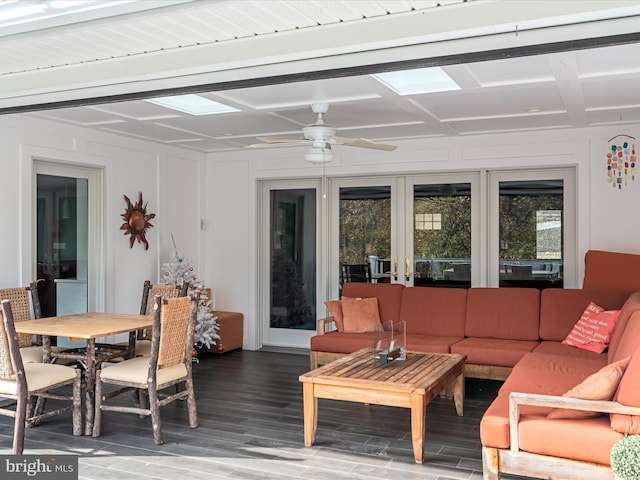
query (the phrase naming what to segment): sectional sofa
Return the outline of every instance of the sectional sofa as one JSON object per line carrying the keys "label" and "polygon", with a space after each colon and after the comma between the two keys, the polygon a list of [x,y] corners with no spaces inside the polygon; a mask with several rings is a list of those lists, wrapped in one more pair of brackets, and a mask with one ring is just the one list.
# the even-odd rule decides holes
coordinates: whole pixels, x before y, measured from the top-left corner
{"label": "sectional sofa", "polygon": [[[609,451],[614,442],[625,433],[640,433],[640,293],[622,289],[598,288],[577,289],[481,288],[464,289],[421,287],[405,287],[400,284],[344,284],[343,297],[377,298],[380,320],[406,320],[407,349],[419,351],[461,353],[467,355],[465,376],[504,380],[498,396],[483,416],[480,434],[483,447],[484,479],[499,479],[502,472],[541,478],[584,479],[613,479],[609,463]],[[608,310],[621,310],[608,351],[597,353],[562,344],[591,301]],[[354,333],[335,330],[335,317],[319,320],[317,334],[311,339],[310,358],[312,368],[359,349],[372,346],[373,335],[365,332]],[[595,401],[564,397],[565,393],[608,365],[617,365],[623,359],[629,364],[623,374],[618,370],[614,401]],[[572,410],[599,411],[592,418],[546,418],[553,407]]]}

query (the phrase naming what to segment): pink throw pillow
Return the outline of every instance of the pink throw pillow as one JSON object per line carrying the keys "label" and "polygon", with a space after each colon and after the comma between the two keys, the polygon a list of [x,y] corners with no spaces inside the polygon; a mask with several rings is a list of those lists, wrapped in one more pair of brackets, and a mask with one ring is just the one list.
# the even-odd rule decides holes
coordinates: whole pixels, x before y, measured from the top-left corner
{"label": "pink throw pillow", "polygon": [[605,311],[604,309],[593,302],[590,303],[575,326],[562,343],[598,353],[602,353],[608,345],[617,320],[620,314],[620,310]]}
{"label": "pink throw pillow", "polygon": [[336,323],[337,331],[341,332],[344,331],[343,316],[342,304],[340,300],[336,300],[332,301],[326,301],[325,304],[330,313],[333,317]]}
{"label": "pink throw pillow", "polygon": [[375,330],[382,329],[382,327],[379,315],[378,300],[376,297],[368,298],[360,298],[342,297],[342,305],[344,332],[357,333],[373,332]]}
{"label": "pink throw pillow", "polygon": [[[566,392],[563,396],[573,398],[583,399],[587,400],[608,401],[612,400],[622,377],[626,369],[630,362],[630,357],[618,361],[607,365],[595,373],[589,376],[578,385]],[[590,418],[600,416],[601,412],[554,408],[549,413],[546,417],[551,419],[568,418],[574,419],[581,418]]]}

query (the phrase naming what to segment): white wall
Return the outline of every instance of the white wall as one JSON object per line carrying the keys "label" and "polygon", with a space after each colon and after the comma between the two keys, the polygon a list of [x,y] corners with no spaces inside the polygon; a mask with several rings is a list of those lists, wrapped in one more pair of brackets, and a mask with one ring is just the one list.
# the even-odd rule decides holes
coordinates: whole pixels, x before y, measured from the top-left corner
{"label": "white wall", "polygon": [[640,203],[640,177],[621,190],[614,190],[607,181],[606,156],[609,138],[622,133],[638,137],[640,125],[627,125],[623,127],[549,131],[401,141],[395,152],[381,152],[343,147],[335,147],[336,158],[325,167],[309,164],[303,160],[304,148],[288,147],[207,155],[207,179],[214,188],[208,191],[207,204],[215,221],[215,234],[208,238],[207,249],[211,270],[207,272],[216,287],[217,306],[221,309],[239,311],[245,314],[245,348],[259,348],[260,342],[257,315],[258,295],[256,286],[257,270],[257,241],[258,209],[256,191],[258,180],[272,178],[334,177],[341,176],[506,169],[516,169],[575,166],[577,170],[577,251],[576,256],[578,287],[584,274],[584,253],[591,248],[640,254],[640,222],[634,206]]}
{"label": "white wall", "polygon": [[[191,258],[197,274],[201,279],[205,263],[201,250],[200,223],[202,199],[202,175],[204,155],[160,144],[141,141],[32,118],[25,115],[0,116],[0,143],[2,147],[2,157],[0,161],[0,202],[2,206],[0,248],[0,288],[28,284],[35,276],[35,266],[32,256],[35,234],[32,226],[35,222],[32,207],[35,195],[32,166],[33,158],[69,164],[104,168],[104,238],[105,252],[104,271],[99,274],[104,281],[104,310],[120,312],[138,312],[144,279],[157,281],[162,264],[168,261],[173,248],[170,235],[174,234],[178,249]],[[138,197],[138,192],[142,192],[144,201],[148,203],[148,212],[157,214],[151,223],[155,226],[147,231],[147,237],[150,246],[147,252],[140,243],[129,248],[129,239],[120,228],[123,222],[121,215],[127,206],[122,195],[127,195],[134,204]]]}

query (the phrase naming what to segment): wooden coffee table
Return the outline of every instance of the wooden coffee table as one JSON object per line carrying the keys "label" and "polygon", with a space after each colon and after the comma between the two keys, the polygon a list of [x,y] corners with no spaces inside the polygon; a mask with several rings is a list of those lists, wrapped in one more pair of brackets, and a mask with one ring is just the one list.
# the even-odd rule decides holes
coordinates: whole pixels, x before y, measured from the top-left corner
{"label": "wooden coffee table", "polygon": [[358,351],[300,376],[299,379],[303,384],[304,418],[304,434],[305,446],[312,446],[316,436],[319,398],[410,408],[412,437],[415,461],[419,463],[423,463],[427,404],[446,387],[452,385],[454,404],[458,415],[463,416],[464,388],[464,377],[463,370],[465,355],[408,352],[406,360],[393,362],[388,365],[375,364],[371,348]]}

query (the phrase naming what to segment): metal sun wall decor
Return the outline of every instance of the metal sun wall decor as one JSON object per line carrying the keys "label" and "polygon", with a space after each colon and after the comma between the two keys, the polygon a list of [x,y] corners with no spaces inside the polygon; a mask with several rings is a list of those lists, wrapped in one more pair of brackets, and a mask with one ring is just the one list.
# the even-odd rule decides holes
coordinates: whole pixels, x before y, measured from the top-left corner
{"label": "metal sun wall decor", "polygon": [[125,194],[124,198],[127,204],[126,210],[121,216],[124,221],[119,230],[125,230],[124,235],[130,235],[130,248],[132,248],[136,240],[145,245],[145,250],[149,250],[149,244],[146,238],[146,230],[154,226],[149,221],[156,216],[152,213],[147,214],[147,203],[143,203],[142,191],[140,193],[135,206]]}
{"label": "metal sun wall decor", "polygon": [[618,142],[613,141],[619,137],[625,137],[632,140],[636,138],[628,135],[617,135],[609,140],[609,148],[606,156],[607,160],[607,181],[611,183],[614,189],[617,188],[621,190],[623,186],[627,186],[629,178],[634,181],[637,173],[636,164],[636,156],[635,145],[633,142],[630,146],[628,141]]}

